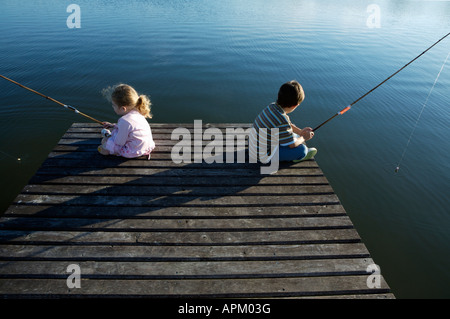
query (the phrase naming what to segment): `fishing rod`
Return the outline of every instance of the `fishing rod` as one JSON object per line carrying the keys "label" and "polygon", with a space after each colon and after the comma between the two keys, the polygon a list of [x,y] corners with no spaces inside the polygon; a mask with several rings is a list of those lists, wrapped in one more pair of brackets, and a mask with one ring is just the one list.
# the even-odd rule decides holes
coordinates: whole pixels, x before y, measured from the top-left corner
{"label": "fishing rod", "polygon": [[450,35],[450,32],[444,36],[424,51],[409,62],[395,72],[376,86],[363,95],[343,109],[335,114],[312,130],[315,131],[339,115],[342,115],[351,109],[351,107],[382,85],[409,65],[419,58],[436,45],[448,36]]}
{"label": "fishing rod", "polygon": [[74,112],[83,116],[99,124],[103,124],[104,123],[86,114],[79,111],[74,107],[69,105],[64,104],[50,97],[38,92],[19,83],[2,75],[0,75],[0,77],[13,83],[21,87],[41,96],[64,107],[67,109],[74,111]]}

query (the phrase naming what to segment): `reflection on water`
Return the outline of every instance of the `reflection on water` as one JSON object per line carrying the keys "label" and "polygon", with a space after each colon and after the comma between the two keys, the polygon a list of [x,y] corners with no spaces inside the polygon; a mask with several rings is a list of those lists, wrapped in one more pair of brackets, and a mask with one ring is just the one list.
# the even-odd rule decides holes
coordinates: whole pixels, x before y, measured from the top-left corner
{"label": "reflection on water", "polygon": [[[367,24],[371,13],[366,10],[373,1],[206,1],[76,1],[81,10],[81,29],[67,29],[67,1],[20,1],[4,0],[0,11],[1,35],[0,65],[2,74],[101,120],[116,121],[110,105],[101,94],[101,89],[119,83],[127,83],[152,98],[154,122],[192,123],[196,118],[208,122],[251,122],[263,107],[274,100],[280,84],[294,78],[303,84],[307,100],[290,117],[299,126],[316,126],[386,78],[450,30],[450,1],[375,1],[380,10],[380,28],[369,28]],[[448,195],[450,167],[448,142],[450,65],[444,69],[422,116],[398,174],[394,170],[425,98],[450,48],[449,38],[356,105],[352,110],[321,128],[310,143],[319,149],[317,159],[397,297],[448,297],[450,255],[448,249],[450,220]],[[8,207],[70,125],[86,120],[59,106],[9,83],[0,82],[0,130],[3,137],[0,144],[2,212]]]}

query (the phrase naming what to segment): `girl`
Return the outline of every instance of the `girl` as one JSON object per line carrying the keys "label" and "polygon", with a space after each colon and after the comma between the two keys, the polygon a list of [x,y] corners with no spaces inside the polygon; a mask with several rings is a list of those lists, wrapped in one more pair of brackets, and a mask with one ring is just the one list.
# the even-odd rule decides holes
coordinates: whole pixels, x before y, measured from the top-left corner
{"label": "girl", "polygon": [[150,160],[150,154],[155,147],[155,143],[153,140],[151,130],[146,118],[151,118],[150,109],[151,103],[148,97],[144,95],[138,95],[136,91],[130,86],[125,84],[121,84],[112,88],[113,92],[110,94],[113,109],[115,113],[122,116],[115,125],[108,122],[103,122],[104,128],[113,128],[109,137],[103,137],[102,144],[98,147],[98,151],[103,155],[115,155],[130,158],[138,157],[146,154]]}

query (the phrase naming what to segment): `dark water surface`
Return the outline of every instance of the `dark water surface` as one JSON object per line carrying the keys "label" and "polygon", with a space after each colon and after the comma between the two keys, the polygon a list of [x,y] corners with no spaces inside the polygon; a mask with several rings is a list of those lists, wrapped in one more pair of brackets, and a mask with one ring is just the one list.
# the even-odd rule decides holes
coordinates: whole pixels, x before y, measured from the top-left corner
{"label": "dark water surface", "polygon": [[[2,0],[0,6],[0,73],[101,120],[117,121],[109,102],[100,94],[103,88],[122,82],[130,84],[153,100],[153,122],[193,123],[196,118],[208,122],[250,123],[262,108],[274,100],[279,86],[289,80],[296,79],[304,86],[307,100],[290,117],[299,126],[316,126],[369,90],[450,31],[450,1],[271,1],[267,0],[231,1],[196,0],[190,1],[24,1]],[[421,298],[450,297],[450,159],[449,127],[450,113],[450,62],[444,69],[429,99],[406,152],[398,175],[394,172],[430,89],[450,49],[449,37],[359,103],[350,111],[321,128],[308,145],[318,147],[317,160],[332,185],[396,296]],[[5,211],[71,124],[87,120],[53,103],[0,79],[0,134],[1,212]],[[66,10],[71,3],[79,5],[81,12],[81,28],[68,29],[66,21],[70,14]],[[370,6],[376,4],[380,10],[380,28],[373,27]]]}

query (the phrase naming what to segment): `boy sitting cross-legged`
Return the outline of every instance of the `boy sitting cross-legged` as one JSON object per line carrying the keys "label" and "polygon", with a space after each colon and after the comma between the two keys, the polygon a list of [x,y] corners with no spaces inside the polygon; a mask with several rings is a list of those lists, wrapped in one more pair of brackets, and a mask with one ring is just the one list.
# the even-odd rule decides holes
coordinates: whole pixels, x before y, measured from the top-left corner
{"label": "boy sitting cross-legged", "polygon": [[291,81],[282,85],[279,90],[277,101],[269,105],[258,115],[253,124],[254,131],[256,134],[256,138],[259,143],[255,149],[258,153],[259,157],[262,162],[266,162],[270,161],[276,151],[276,147],[271,149],[271,129],[278,129],[278,135],[279,161],[290,161],[299,162],[313,158],[317,152],[317,148],[308,148],[304,143],[312,138],[314,135],[312,128],[308,127],[300,129],[291,122],[288,114],[292,112],[303,102],[305,95],[302,86],[296,81]]}

